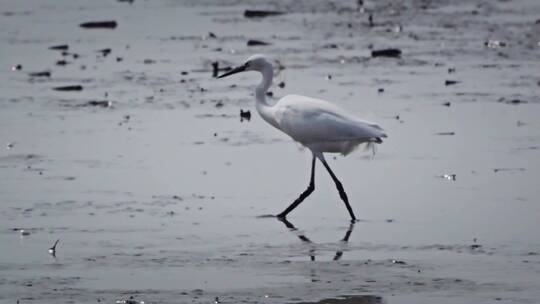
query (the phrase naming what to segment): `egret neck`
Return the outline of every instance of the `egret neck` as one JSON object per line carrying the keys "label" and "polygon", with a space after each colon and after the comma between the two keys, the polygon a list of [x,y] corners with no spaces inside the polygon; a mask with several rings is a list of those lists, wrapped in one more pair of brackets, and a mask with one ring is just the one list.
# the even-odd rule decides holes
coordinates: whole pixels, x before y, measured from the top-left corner
{"label": "egret neck", "polygon": [[264,120],[275,127],[279,129],[278,125],[273,114],[274,110],[272,106],[267,103],[266,98],[266,93],[271,85],[273,78],[273,68],[271,64],[266,64],[260,72],[262,75],[262,79],[261,83],[257,86],[255,90],[256,102],[256,108],[259,113]]}

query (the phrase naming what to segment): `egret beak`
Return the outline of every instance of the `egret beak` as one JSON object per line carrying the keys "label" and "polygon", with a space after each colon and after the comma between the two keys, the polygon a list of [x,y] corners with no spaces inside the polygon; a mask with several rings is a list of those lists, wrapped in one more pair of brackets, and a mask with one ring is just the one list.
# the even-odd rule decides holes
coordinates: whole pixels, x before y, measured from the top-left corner
{"label": "egret beak", "polygon": [[222,75],[217,77],[218,78],[223,78],[230,75],[245,71],[247,67],[246,65],[241,65],[243,66],[236,67]]}

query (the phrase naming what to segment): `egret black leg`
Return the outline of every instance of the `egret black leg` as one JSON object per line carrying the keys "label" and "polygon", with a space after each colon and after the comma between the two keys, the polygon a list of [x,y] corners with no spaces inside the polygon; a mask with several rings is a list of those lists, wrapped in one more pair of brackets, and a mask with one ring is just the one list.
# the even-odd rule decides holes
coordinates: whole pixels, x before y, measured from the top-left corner
{"label": "egret black leg", "polygon": [[[354,228],[355,221],[351,221],[351,222],[347,231],[344,237],[341,241],[346,244],[347,243]],[[338,261],[343,255],[343,250],[336,251],[333,261]]]}
{"label": "egret black leg", "polygon": [[316,159],[314,154],[313,156],[312,161],[311,175],[310,182],[308,187],[294,202],[281,213],[277,215],[278,218],[282,218],[283,219],[293,210],[307,197],[314,191],[315,187],[314,183],[315,171],[315,163]]}
{"label": "egret black leg", "polygon": [[347,195],[341,183],[335,175],[331,169],[322,155],[318,157],[329,173],[335,183],[341,199],[342,199],[345,204],[350,215],[352,221],[356,221],[356,218],[352,209],[349,203]]}

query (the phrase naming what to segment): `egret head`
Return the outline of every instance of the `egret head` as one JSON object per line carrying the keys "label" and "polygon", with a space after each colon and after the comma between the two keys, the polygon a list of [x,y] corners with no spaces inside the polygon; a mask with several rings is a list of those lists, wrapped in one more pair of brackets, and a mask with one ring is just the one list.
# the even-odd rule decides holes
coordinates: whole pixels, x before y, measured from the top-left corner
{"label": "egret head", "polygon": [[268,59],[264,55],[260,54],[256,54],[251,56],[246,60],[244,64],[234,68],[231,70],[220,76],[217,78],[222,78],[234,74],[247,71],[257,71],[261,72],[265,69],[272,68],[272,65]]}

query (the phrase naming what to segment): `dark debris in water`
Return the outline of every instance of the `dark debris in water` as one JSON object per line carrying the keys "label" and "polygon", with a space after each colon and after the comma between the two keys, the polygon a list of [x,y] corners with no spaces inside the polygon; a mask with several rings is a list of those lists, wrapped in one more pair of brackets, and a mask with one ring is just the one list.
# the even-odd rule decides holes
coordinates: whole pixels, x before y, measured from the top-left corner
{"label": "dark debris in water", "polygon": [[263,10],[245,10],[244,13],[244,17],[249,18],[261,18],[271,16],[275,16],[284,14],[284,12],[277,11]]}
{"label": "dark debris in water", "polygon": [[458,81],[452,80],[445,80],[445,86],[449,86],[454,85],[459,83]]}
{"label": "dark debris in water", "polygon": [[115,21],[92,21],[90,22],[81,23],[79,26],[82,28],[91,29],[113,29],[117,27],[117,22]]}
{"label": "dark debris in water", "polygon": [[249,110],[243,111],[245,110],[240,109],[240,120],[242,123],[244,119],[245,120],[250,121],[251,117],[251,112]]}
{"label": "dark debris in water", "polygon": [[106,48],[102,49],[95,51],[99,53],[104,57],[105,57],[111,53],[112,51],[112,49],[110,48]]}
{"label": "dark debris in water", "polygon": [[375,304],[384,303],[384,299],[380,296],[374,295],[351,295],[349,296],[345,296],[337,298],[324,299],[317,302],[301,302],[297,304]]}
{"label": "dark debris in water", "polygon": [[247,42],[247,46],[262,46],[269,45],[271,44],[260,40],[250,39]]}
{"label": "dark debris in water", "polygon": [[51,72],[49,71],[41,71],[39,72],[30,72],[28,75],[31,77],[51,77]]}
{"label": "dark debris in water", "polygon": [[69,45],[65,44],[61,44],[63,45],[57,45],[49,47],[50,50],[54,50],[67,51],[69,49]]}
{"label": "dark debris in water", "polygon": [[437,177],[448,180],[455,181],[456,181],[457,176],[455,175],[457,174],[441,174],[443,175],[438,175]]}
{"label": "dark debris in water", "polygon": [[54,87],[53,90],[60,91],[81,91],[83,90],[83,86],[81,85],[68,85],[70,86],[66,86]]}
{"label": "dark debris in water", "polygon": [[519,172],[526,171],[526,169],[524,168],[497,168],[493,169],[494,173],[503,172]]}
{"label": "dark debris in water", "polygon": [[525,100],[515,98],[513,99],[507,99],[503,97],[502,97],[497,101],[504,103],[512,105],[517,105],[527,103],[527,101]]}
{"label": "dark debris in water", "polygon": [[92,100],[80,105],[83,106],[102,107],[107,108],[105,107],[110,107],[112,106],[112,102],[108,100]]}
{"label": "dark debris in water", "polygon": [[64,60],[57,60],[55,64],[59,66],[64,66],[70,64],[71,62]]}
{"label": "dark debris in water", "polygon": [[128,299],[116,300],[115,303],[118,304],[143,304],[145,303],[144,301],[134,300],[136,299],[132,296],[131,295]]}
{"label": "dark debris in water", "polygon": [[370,53],[373,58],[378,57],[383,57],[398,58],[401,56],[402,52],[400,49],[391,48],[389,49],[374,50]]}
{"label": "dark debris in water", "polygon": [[438,135],[447,136],[451,136],[455,135],[455,132],[439,132],[435,134]]}

